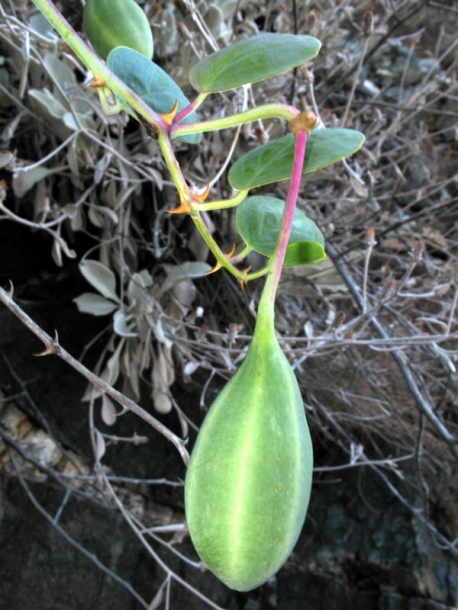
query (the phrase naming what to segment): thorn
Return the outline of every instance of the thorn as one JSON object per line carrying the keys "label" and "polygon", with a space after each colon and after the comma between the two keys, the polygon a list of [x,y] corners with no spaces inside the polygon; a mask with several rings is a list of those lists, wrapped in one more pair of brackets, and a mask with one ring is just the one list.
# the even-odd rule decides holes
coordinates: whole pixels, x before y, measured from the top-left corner
{"label": "thorn", "polygon": [[203,203],[207,198],[210,192],[211,187],[209,182],[205,188],[203,192],[198,194],[193,191],[192,194],[194,200],[199,203]]}
{"label": "thorn", "polygon": [[[242,292],[245,288],[246,282],[247,280],[244,278],[240,278],[242,279],[239,279],[239,283],[242,290]],[[250,266],[247,267],[247,268],[242,271],[242,274],[246,276],[248,274],[252,267]]]}
{"label": "thorn", "polygon": [[184,199],[180,198],[180,204],[178,208],[173,209],[169,209],[165,210],[169,213],[174,214],[180,214],[184,213],[189,214],[191,213],[191,208],[190,206]]}
{"label": "thorn", "polygon": [[9,288],[8,295],[11,299],[12,298],[14,293],[14,285],[12,281],[13,280],[9,280],[10,290]]}
{"label": "thorn", "polygon": [[236,246],[234,243],[230,251],[224,256],[229,260],[230,260],[234,253],[236,248]]}
{"label": "thorn", "polygon": [[57,330],[55,330],[54,333],[54,338],[52,341],[52,346],[48,347],[42,352],[34,354],[32,354],[36,357],[41,357],[51,355],[56,353],[56,349],[59,344],[59,339]]}
{"label": "thorn", "polygon": [[[215,266],[207,272],[206,273],[207,276],[216,272],[223,267],[219,260],[217,261]],[[236,248],[236,245],[234,244],[231,249],[228,253],[224,255],[227,260],[231,260],[230,259],[234,253]]]}
{"label": "thorn", "polygon": [[171,111],[169,112],[164,114],[158,113],[164,121],[168,126],[171,126],[176,115],[178,110],[178,100],[176,100],[174,105]]}
{"label": "thorn", "polygon": [[180,204],[178,208],[173,209],[169,209],[165,210],[169,213],[174,214],[179,214],[183,213],[190,214],[192,210],[190,205],[182,193],[178,193]]}
{"label": "thorn", "polygon": [[104,87],[106,86],[106,82],[104,78],[99,75],[95,72],[92,72],[94,80],[88,85],[92,88],[99,88]]}
{"label": "thorn", "polygon": [[217,261],[215,266],[211,269],[208,271],[207,271],[205,275],[209,275],[214,273],[221,269],[222,268],[222,264],[218,261]]}
{"label": "thorn", "polygon": [[43,351],[38,353],[34,353],[33,356],[36,357],[42,357],[50,355],[53,353],[49,348],[47,348]]}

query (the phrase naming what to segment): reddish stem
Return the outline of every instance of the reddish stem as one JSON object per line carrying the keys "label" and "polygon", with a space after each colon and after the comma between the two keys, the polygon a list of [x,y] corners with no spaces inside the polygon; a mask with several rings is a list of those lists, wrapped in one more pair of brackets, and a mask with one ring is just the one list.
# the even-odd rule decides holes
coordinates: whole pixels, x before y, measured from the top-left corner
{"label": "reddish stem", "polygon": [[274,302],[284,262],[300,188],[308,133],[305,129],[302,129],[295,134],[295,146],[293,164],[289,188],[284,212],[275,250],[259,307],[259,314],[264,310],[272,320],[274,311]]}

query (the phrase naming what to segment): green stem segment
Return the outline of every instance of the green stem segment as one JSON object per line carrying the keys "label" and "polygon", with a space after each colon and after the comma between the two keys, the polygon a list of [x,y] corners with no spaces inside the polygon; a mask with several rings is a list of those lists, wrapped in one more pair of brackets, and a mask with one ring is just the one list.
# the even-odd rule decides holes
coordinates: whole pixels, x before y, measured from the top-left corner
{"label": "green stem segment", "polygon": [[181,202],[185,202],[191,206],[192,197],[188,186],[183,175],[179,164],[174,153],[170,140],[165,132],[161,131],[158,134],[158,143],[174,184],[177,189],[179,196]]}
{"label": "green stem segment", "polygon": [[227,209],[238,206],[241,202],[245,200],[248,194],[248,189],[239,191],[234,197],[229,199],[196,204],[196,208],[198,212],[209,211],[213,211]]}
{"label": "green stem segment", "polygon": [[[254,121],[275,118],[283,119],[289,121],[298,115],[299,111],[293,107],[285,104],[265,104],[265,105],[248,110],[234,115],[207,121],[183,125],[175,122],[170,131],[170,138],[174,138],[199,132],[207,132],[230,128]],[[176,121],[182,120],[182,113],[176,117]]]}

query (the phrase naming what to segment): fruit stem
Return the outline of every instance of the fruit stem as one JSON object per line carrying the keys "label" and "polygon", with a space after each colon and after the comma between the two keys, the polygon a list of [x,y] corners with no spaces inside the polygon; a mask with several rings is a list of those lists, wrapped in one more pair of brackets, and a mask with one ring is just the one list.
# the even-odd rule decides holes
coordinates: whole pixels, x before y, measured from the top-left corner
{"label": "fruit stem", "polygon": [[302,172],[304,161],[308,134],[308,130],[304,129],[300,129],[295,134],[295,144],[293,164],[289,188],[284,212],[274,253],[270,261],[269,270],[259,305],[257,327],[265,324],[270,326],[273,325],[274,315],[274,306],[275,298],[284,262],[301,183]]}

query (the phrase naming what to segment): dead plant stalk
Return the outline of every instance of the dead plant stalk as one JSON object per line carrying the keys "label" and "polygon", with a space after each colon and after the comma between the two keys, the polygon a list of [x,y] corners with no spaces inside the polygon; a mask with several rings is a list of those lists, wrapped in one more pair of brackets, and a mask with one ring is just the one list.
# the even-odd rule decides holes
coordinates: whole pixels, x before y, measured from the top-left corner
{"label": "dead plant stalk", "polygon": [[121,415],[127,411],[131,411],[150,425],[167,439],[177,448],[186,466],[189,460],[189,455],[185,447],[186,441],[180,438],[136,403],[111,386],[105,381],[93,373],[66,351],[59,343],[57,330],[54,339],[50,336],[23,311],[13,300],[13,288],[12,283],[9,293],[0,287],[0,301],[33,333],[40,339],[45,346],[45,350],[36,356],[56,355],[63,360],[94,385],[113,398],[122,408]]}

